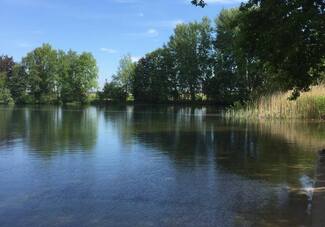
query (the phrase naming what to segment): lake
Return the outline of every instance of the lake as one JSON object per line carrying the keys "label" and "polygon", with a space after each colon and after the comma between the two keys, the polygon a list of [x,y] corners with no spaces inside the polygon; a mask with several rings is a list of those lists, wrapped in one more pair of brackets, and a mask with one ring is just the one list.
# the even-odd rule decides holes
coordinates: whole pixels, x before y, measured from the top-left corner
{"label": "lake", "polygon": [[219,115],[217,109],[210,107],[144,106],[89,107],[20,106],[12,107],[0,106],[0,226],[164,226],[309,226],[311,222],[310,213],[311,194],[309,189],[313,184],[318,150],[325,147],[325,124],[320,122],[282,121],[268,121],[252,122],[224,120]]}

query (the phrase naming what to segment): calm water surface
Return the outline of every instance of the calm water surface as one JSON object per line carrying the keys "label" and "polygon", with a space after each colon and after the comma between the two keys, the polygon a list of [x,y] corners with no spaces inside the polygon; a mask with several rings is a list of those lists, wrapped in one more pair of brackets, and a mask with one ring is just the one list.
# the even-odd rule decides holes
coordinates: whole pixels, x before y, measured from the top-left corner
{"label": "calm water surface", "polygon": [[39,107],[2,107],[0,109],[0,226],[166,226],[310,226],[309,204],[310,194],[307,189],[312,186],[316,159],[316,151],[324,146],[325,138],[325,123],[287,122],[231,122],[220,119],[213,108],[165,107],[131,106],[98,108],[94,107],[81,108]]}

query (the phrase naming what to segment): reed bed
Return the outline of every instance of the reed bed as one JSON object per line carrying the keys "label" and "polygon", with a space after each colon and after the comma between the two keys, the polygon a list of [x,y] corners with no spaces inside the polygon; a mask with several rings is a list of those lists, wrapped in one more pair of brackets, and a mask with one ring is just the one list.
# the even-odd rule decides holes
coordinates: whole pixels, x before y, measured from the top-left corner
{"label": "reed bed", "polygon": [[301,95],[297,100],[292,101],[287,98],[291,95],[291,91],[284,93],[276,93],[270,96],[262,97],[260,99],[253,103],[248,104],[244,106],[236,105],[226,110],[224,114],[226,118],[252,118],[275,119],[310,119],[325,120],[325,85],[319,85],[317,86],[313,86],[310,91],[301,93]]}

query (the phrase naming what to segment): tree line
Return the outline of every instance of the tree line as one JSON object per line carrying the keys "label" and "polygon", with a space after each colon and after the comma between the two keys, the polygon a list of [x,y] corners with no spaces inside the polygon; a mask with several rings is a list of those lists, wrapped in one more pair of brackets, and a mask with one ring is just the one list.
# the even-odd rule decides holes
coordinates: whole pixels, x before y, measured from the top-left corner
{"label": "tree line", "polygon": [[[152,102],[209,100],[220,103],[232,103],[238,101],[244,102],[271,92],[293,90],[291,98],[295,99],[299,96],[300,92],[308,90],[311,85],[319,83],[324,80],[325,56],[325,4],[322,0],[308,1],[297,0],[287,1],[263,0],[251,0],[237,8],[222,10],[213,23],[207,18],[203,18],[201,21],[177,25],[169,41],[160,48],[147,54],[136,63],[132,63],[130,56],[126,56],[121,62],[119,70],[112,82],[105,84],[104,90],[100,93],[102,99],[124,100],[128,97],[133,97],[136,101],[145,102]],[[205,1],[192,1],[196,5],[205,6]]]}
{"label": "tree line", "polygon": [[22,58],[21,62],[17,63],[12,57],[4,56],[0,56],[0,102],[5,103],[59,103],[78,102],[82,103],[87,102],[90,91],[97,88],[97,83],[98,71],[95,58],[91,54],[86,52],[79,54],[73,50],[66,51],[53,49],[49,44],[45,44],[40,47],[35,49]]}
{"label": "tree line", "polygon": [[[304,1],[300,0],[283,1],[269,0],[250,0],[236,8],[223,10],[213,22],[208,17],[198,21],[177,25],[169,40],[162,47],[147,54],[135,63],[129,54],[120,60],[120,66],[110,82],[105,83],[103,89],[97,93],[98,100],[103,102],[108,100],[119,101],[134,100],[138,102],[155,102],[208,101],[224,104],[251,100],[266,94],[281,91],[293,90],[291,98],[295,99],[299,96],[300,92],[308,90],[310,86],[325,81],[325,4],[323,0]],[[6,103],[10,102],[23,103],[52,103],[85,102],[89,99],[89,93],[97,88],[97,76],[98,72],[96,61],[90,53],[83,53],[79,54],[71,50],[66,52],[53,49],[48,43],[27,54],[20,63],[14,62],[12,58],[7,56],[0,57],[0,101]],[[202,0],[195,0],[191,3],[204,7],[206,2]]]}

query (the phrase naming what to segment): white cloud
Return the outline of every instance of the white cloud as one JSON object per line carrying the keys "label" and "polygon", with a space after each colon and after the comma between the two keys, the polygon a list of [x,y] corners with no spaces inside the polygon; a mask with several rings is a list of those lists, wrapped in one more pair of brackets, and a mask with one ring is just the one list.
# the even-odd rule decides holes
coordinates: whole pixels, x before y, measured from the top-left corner
{"label": "white cloud", "polygon": [[174,20],[168,20],[154,21],[146,22],[145,25],[148,26],[152,26],[162,28],[172,29],[176,27],[179,23],[180,24],[184,23],[184,21],[180,19],[176,19]]}
{"label": "white cloud", "polygon": [[152,29],[147,30],[146,34],[148,35],[146,36],[152,37],[156,37],[160,34],[159,33],[156,29],[150,28]]}
{"label": "white cloud", "polygon": [[131,56],[131,60],[134,62],[138,62],[139,61],[141,57],[137,56]]}
{"label": "white cloud", "polygon": [[128,36],[135,38],[154,38],[158,36],[159,36],[159,32],[155,29],[153,28],[148,29],[147,31],[143,32],[127,33],[125,34]]}
{"label": "white cloud", "polygon": [[118,52],[117,50],[109,48],[108,48],[103,47],[99,49],[101,50],[99,51],[104,52],[111,54],[114,54]]}

